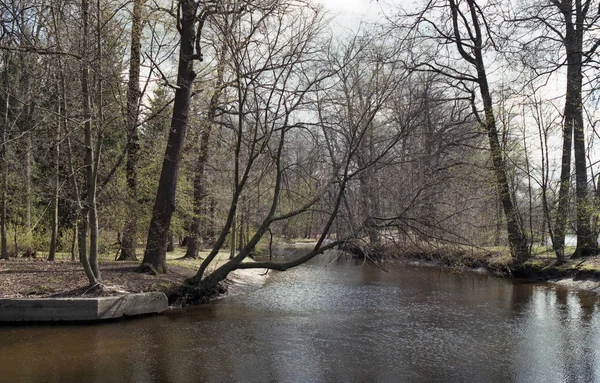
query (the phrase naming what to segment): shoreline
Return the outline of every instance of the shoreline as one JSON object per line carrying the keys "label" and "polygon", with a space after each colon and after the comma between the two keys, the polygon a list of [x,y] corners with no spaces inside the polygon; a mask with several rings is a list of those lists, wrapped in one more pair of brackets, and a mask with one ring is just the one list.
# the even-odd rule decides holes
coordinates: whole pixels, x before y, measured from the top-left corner
{"label": "shoreline", "polygon": [[[174,290],[166,291],[132,292],[115,291],[114,295],[88,296],[75,295],[56,297],[0,297],[0,323],[99,323],[118,319],[160,314],[183,308],[170,298]],[[222,288],[217,294],[207,297],[207,303],[238,295],[246,294],[263,286],[266,282],[267,274],[261,269],[234,270],[223,282]]]}
{"label": "shoreline", "polygon": [[514,264],[505,258],[486,254],[466,254],[462,252],[455,252],[447,251],[442,254],[435,252],[416,252],[390,255],[384,253],[381,261],[405,264],[420,267],[435,267],[490,275],[495,277],[523,283],[550,283],[578,290],[590,291],[600,294],[600,256],[587,257],[568,260],[560,265],[552,258],[532,258],[519,265]]}
{"label": "shoreline", "polygon": [[[434,267],[464,272],[483,274],[523,283],[546,282],[574,289],[600,293],[600,256],[570,259],[559,265],[555,259],[547,257],[535,257],[519,265],[513,264],[507,254],[459,249],[415,249],[402,251],[398,248],[387,247],[371,253],[370,259],[377,263],[394,263],[422,267]],[[103,267],[107,274],[112,272],[114,285],[97,295],[81,293],[88,288],[78,288],[53,294],[50,287],[44,295],[33,289],[30,295],[25,294],[0,296],[3,301],[35,301],[48,302],[69,299],[97,299],[103,297],[127,297],[144,292],[160,293],[168,298],[168,312],[183,307],[212,302],[251,292],[262,287],[266,282],[269,274],[263,269],[241,269],[233,271],[214,291],[199,291],[177,282],[194,273],[186,262],[180,262],[170,269],[170,273],[159,278],[131,272],[136,268],[132,264],[109,262]],[[22,262],[23,268],[37,265],[39,273],[55,272],[49,265],[63,269],[68,266],[69,262],[49,264],[43,260]],[[7,267],[18,263],[3,263],[7,278],[11,273]],[[360,254],[346,250],[349,257],[360,258]],[[130,285],[126,284],[127,279],[131,279],[133,274],[136,283]],[[39,321],[53,321],[62,319],[33,319]],[[82,321],[89,321],[83,317]]]}
{"label": "shoreline", "polygon": [[[139,262],[110,261],[101,263],[100,267],[105,284],[90,288],[79,263],[66,260],[59,260],[52,262],[42,259],[18,259],[14,259],[0,261],[0,306],[1,310],[0,321],[7,323],[62,322],[99,322],[121,317],[130,317],[172,310],[190,303],[185,301],[185,296],[177,293],[186,291],[182,289],[185,280],[195,274],[199,260],[190,260],[170,259],[169,273],[156,276],[138,272]],[[209,292],[195,303],[204,303],[250,292],[261,287],[266,281],[265,269],[244,269],[232,272],[220,285],[217,290]],[[160,306],[155,305],[158,299]]]}
{"label": "shoreline", "polygon": [[260,288],[265,284],[269,273],[262,269],[239,269],[230,273],[227,277],[224,282],[227,286],[227,293],[215,297],[214,300],[220,300],[229,297],[248,293]]}

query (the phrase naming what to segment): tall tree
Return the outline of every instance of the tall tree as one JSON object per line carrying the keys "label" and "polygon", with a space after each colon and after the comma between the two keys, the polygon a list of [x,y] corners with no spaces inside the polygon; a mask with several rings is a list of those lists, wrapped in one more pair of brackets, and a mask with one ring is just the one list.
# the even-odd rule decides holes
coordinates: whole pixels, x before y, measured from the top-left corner
{"label": "tall tree", "polygon": [[9,129],[9,119],[10,101],[11,97],[9,91],[10,82],[9,81],[9,70],[11,62],[11,54],[7,51],[4,55],[3,66],[3,77],[4,95],[2,115],[2,142],[0,150],[0,154],[2,162],[2,189],[1,206],[0,229],[0,259],[8,259],[7,218],[8,190],[8,169],[9,165],[7,157],[7,149]]}
{"label": "tall tree", "polygon": [[558,203],[552,239],[553,248],[559,261],[565,260],[564,248],[568,217],[569,193],[571,189],[571,175],[572,153],[574,149],[577,229],[577,247],[573,255],[575,257],[597,254],[598,250],[597,241],[591,229],[592,200],[589,191],[586,152],[585,127],[583,118],[584,94],[583,80],[586,68],[593,62],[599,44],[596,35],[600,20],[600,13],[592,0],[546,0],[522,3],[513,22],[524,29],[528,35],[523,35],[519,40],[523,52],[528,52],[522,62],[533,69],[537,77],[555,75],[560,68],[566,68],[566,88],[562,127],[562,136],[563,140]]}
{"label": "tall tree", "polygon": [[[584,62],[590,60],[599,45],[595,43],[591,48],[584,50],[584,41],[586,31],[599,20],[600,13],[592,16],[592,20],[588,20],[588,14],[593,1],[554,0],[553,3],[563,16],[565,33],[562,39],[566,53],[567,71],[567,82],[563,126],[563,168],[567,168],[565,152],[571,148],[567,138],[572,132],[574,142],[577,209],[577,247],[572,257],[592,255],[598,253],[598,245],[591,229],[591,201],[588,194],[588,175],[586,155],[586,145],[583,118],[583,99],[582,94],[583,68]],[[561,188],[567,175],[563,179],[563,171],[561,168]]]}
{"label": "tall tree", "polygon": [[[56,256],[58,241],[59,207],[60,185],[61,181],[60,176],[60,152],[61,126],[63,122],[63,101],[60,97],[60,85],[57,85],[56,94],[57,94],[56,107],[56,115],[53,132],[54,134],[54,141],[52,146],[53,156],[54,181],[52,197],[51,237],[48,258],[49,261],[54,261]],[[60,84],[57,80],[56,84]]]}
{"label": "tall tree", "polygon": [[[202,263],[195,277],[187,281],[201,290],[211,290],[234,269],[265,268],[283,271],[301,264],[352,236],[359,235],[359,231],[338,234],[337,241],[324,243],[348,194],[350,183],[388,154],[399,139],[399,132],[394,130],[387,137],[380,137],[377,154],[368,163],[366,158],[358,167],[357,155],[363,148],[375,118],[382,110],[382,106],[398,82],[392,81],[401,75],[394,69],[393,58],[380,51],[372,55],[372,62],[386,68],[372,75],[379,86],[369,90],[374,93],[352,124],[339,124],[335,115],[320,113],[320,107],[324,102],[339,114],[347,114],[343,89],[344,68],[359,60],[354,52],[331,52],[332,46],[320,39],[323,23],[322,15],[296,3],[279,3],[272,9],[262,11],[263,18],[250,18],[245,23],[256,22],[249,31],[259,31],[241,40],[250,42],[246,48],[233,51],[231,61],[235,74],[236,101],[230,105],[225,124],[231,132],[234,191],[230,198],[226,221],[211,251]],[[282,263],[268,262],[242,262],[254,251],[257,244],[270,229],[308,214],[318,201],[324,201],[323,220],[315,246],[303,257]],[[261,186],[260,200],[266,203],[241,249],[233,252],[233,257],[210,273],[208,269],[234,227],[234,220],[244,195],[248,196],[253,179]],[[366,78],[373,73],[365,69]]]}
{"label": "tall tree", "polygon": [[[97,255],[97,231],[96,196],[97,168],[95,164],[93,131],[92,126],[91,98],[89,73],[90,59],[90,7],[89,0],[81,0],[82,26],[81,53],[81,73],[80,77],[82,110],[83,118],[85,153],[85,199],[78,195],[80,210],[79,242],[80,258],[90,285],[97,285],[100,280]],[[90,231],[90,238],[89,257],[88,259],[87,244],[88,231]]]}
{"label": "tall tree", "polygon": [[193,216],[190,233],[188,238],[187,247],[185,258],[197,258],[201,242],[200,234],[202,222],[207,222],[206,216],[208,212],[206,200],[207,194],[207,182],[205,170],[209,157],[209,146],[214,123],[224,86],[223,86],[228,45],[226,40],[229,35],[230,24],[229,15],[225,15],[222,37],[223,41],[217,54],[216,75],[214,86],[206,114],[203,120],[199,146],[199,153],[194,170],[193,193]]}
{"label": "tall tree", "polygon": [[140,88],[139,84],[140,78],[141,39],[143,26],[143,0],[135,0],[133,3],[129,65],[129,74],[126,105],[126,126],[128,139],[127,146],[127,162],[126,166],[127,180],[127,184],[129,191],[129,203],[128,212],[121,242],[121,253],[118,260],[137,260],[136,252],[137,242],[137,229],[139,209],[138,202],[138,178],[139,146],[138,123],[140,93]]}
{"label": "tall tree", "polygon": [[193,81],[196,76],[193,67],[194,61],[201,61],[203,57],[201,49],[201,37],[205,22],[210,13],[215,12],[218,3],[213,1],[199,2],[192,0],[180,0],[178,4],[177,23],[180,36],[176,91],[167,146],[165,153],[157,192],[149,228],[146,247],[141,267],[141,271],[148,270],[159,275],[167,272],[166,255],[168,240],[168,233],[172,215],[175,209],[175,198],[177,187],[178,172],[187,130],[188,115],[192,93]]}
{"label": "tall tree", "polygon": [[[459,58],[463,60],[465,68],[449,63],[455,60],[455,56],[448,56],[448,62],[441,62],[441,57],[435,57],[427,62],[417,60],[416,68],[441,74],[455,81],[457,87],[466,91],[473,99],[473,111],[477,116],[479,123],[487,133],[496,185],[506,220],[509,246],[513,260],[518,263],[524,261],[529,255],[527,240],[522,227],[517,206],[513,200],[509,183],[507,163],[500,142],[491,90],[487,73],[485,55],[487,49],[495,44],[490,32],[490,24],[482,6],[476,0],[448,0],[448,2],[438,1],[429,2],[425,10],[417,14],[417,23],[414,27],[423,29],[422,38],[429,39],[433,38],[443,45],[438,48],[438,52],[442,52],[442,46],[454,45]],[[476,91],[479,95],[483,110],[483,116],[479,116],[475,102]],[[473,83],[476,89],[466,86]],[[440,15],[444,15],[445,19],[439,19]],[[433,37],[429,34],[429,30],[433,31]]]}

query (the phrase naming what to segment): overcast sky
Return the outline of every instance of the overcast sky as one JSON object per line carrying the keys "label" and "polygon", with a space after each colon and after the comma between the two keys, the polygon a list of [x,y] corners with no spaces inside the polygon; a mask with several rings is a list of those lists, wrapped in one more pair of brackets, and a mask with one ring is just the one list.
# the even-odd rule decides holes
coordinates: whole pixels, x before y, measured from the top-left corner
{"label": "overcast sky", "polygon": [[[343,35],[357,30],[360,25],[361,19],[368,22],[383,21],[387,15],[387,18],[397,13],[398,7],[402,5],[406,7],[414,9],[417,5],[423,2],[419,0],[314,0],[324,6],[332,15],[336,16],[332,27],[336,34]],[[563,102],[560,98],[564,91],[564,87],[565,83],[564,76],[560,75],[551,77],[540,96],[547,99],[558,98],[555,102],[559,111]],[[553,149],[551,153],[552,160],[559,161],[560,150],[562,143],[559,133],[552,136],[550,144]],[[531,141],[528,145],[534,156],[538,155],[539,140],[535,128],[530,134]],[[499,71],[490,70],[490,78],[498,77],[498,81],[503,81],[509,78],[504,79],[505,71],[509,68],[504,68]],[[592,162],[597,160],[595,153],[600,153],[600,150],[591,152]],[[517,124],[522,123],[516,119],[513,123]],[[531,122],[526,122],[527,125]]]}
{"label": "overcast sky", "polygon": [[368,21],[375,21],[378,19],[383,18],[382,13],[382,7],[384,7],[385,1],[365,0],[315,0],[324,6],[332,15],[336,16],[335,23],[345,28],[354,29],[359,25],[359,21],[363,20]]}
{"label": "overcast sky", "polygon": [[343,12],[356,13],[360,14],[366,12],[370,8],[377,7],[376,2],[369,0],[317,0],[322,4],[329,9]]}

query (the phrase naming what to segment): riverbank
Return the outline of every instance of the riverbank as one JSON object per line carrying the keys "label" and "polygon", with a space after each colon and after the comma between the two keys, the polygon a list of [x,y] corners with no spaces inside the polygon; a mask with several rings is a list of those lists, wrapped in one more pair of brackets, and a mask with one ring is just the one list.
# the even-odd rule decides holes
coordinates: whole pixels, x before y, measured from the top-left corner
{"label": "riverbank", "polygon": [[486,272],[492,275],[521,281],[540,282],[552,282],[573,288],[600,292],[600,256],[596,256],[573,259],[568,259],[563,263],[558,263],[551,252],[539,250],[532,258],[521,264],[514,264],[506,251],[481,249],[449,248],[426,249],[420,248],[401,248],[394,246],[389,246],[378,250],[375,262],[406,262],[416,264],[446,267],[459,270],[468,270],[478,272]]}
{"label": "riverbank", "polygon": [[[181,259],[184,250],[178,249],[174,252],[168,254],[168,273],[163,275],[153,275],[136,272],[140,262],[101,261],[99,266],[105,288],[91,290],[80,263],[64,259],[49,262],[44,259],[18,258],[19,259],[0,260],[0,298],[36,299],[45,298],[92,298],[124,295],[148,292],[162,292],[168,297],[170,305],[181,305],[176,293],[186,279],[194,276],[202,260],[198,259]],[[264,270],[239,270],[232,273],[216,292],[221,296],[239,294],[260,287],[265,280]],[[229,254],[224,254],[215,260],[209,271],[217,267],[225,261]]]}

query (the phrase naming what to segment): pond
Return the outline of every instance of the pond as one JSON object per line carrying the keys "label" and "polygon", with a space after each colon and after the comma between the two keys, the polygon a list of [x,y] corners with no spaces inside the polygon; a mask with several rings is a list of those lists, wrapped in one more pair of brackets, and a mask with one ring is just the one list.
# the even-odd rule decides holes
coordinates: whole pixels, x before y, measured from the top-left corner
{"label": "pond", "polygon": [[165,315],[87,325],[28,325],[0,327],[0,382],[58,382],[75,381],[98,382],[452,382],[583,382],[600,381],[600,316],[598,312],[598,298],[595,294],[547,284],[519,284],[479,274],[403,265],[387,265],[385,270],[331,254],[284,273],[271,272],[264,287],[249,293],[224,299],[205,306],[173,311]]}

